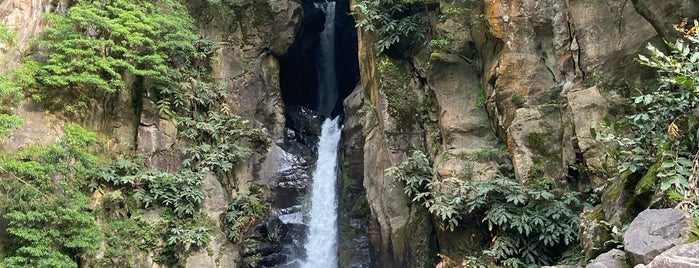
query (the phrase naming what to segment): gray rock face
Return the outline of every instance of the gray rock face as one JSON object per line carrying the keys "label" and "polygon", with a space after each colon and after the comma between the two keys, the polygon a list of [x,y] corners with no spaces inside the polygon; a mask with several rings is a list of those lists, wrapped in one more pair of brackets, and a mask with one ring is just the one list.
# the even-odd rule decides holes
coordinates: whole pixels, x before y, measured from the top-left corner
{"label": "gray rock face", "polygon": [[613,249],[609,251],[598,256],[594,261],[594,262],[586,266],[586,268],[624,268],[626,259],[625,252],[617,249]]}
{"label": "gray rock face", "polygon": [[649,209],[640,213],[629,226],[623,237],[625,250],[631,264],[648,264],[657,256],[661,253],[677,245],[683,244],[687,241],[689,232],[692,227],[692,220],[686,213],[680,210],[672,209]]}
{"label": "gray rock face", "polygon": [[675,246],[659,255],[650,263],[645,267],[652,268],[699,268],[699,240],[697,242]]}
{"label": "gray rock face", "polygon": [[[604,121],[604,117],[607,116],[609,104],[602,96],[598,87],[594,86],[589,88],[577,90],[572,90],[567,93],[568,107],[569,114],[574,125],[578,148],[586,160],[587,165],[597,170],[603,170],[603,163],[601,158],[595,157],[603,154],[606,149],[593,137],[591,129],[599,130]],[[593,188],[602,185],[606,180],[606,178],[592,177]]]}

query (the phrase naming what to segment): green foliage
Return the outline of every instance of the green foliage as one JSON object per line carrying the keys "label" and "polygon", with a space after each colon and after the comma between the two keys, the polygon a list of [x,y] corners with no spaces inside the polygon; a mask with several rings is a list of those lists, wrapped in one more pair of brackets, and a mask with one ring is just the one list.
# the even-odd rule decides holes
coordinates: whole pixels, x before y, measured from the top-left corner
{"label": "green foliage", "polygon": [[367,31],[374,32],[377,38],[376,42],[376,46],[379,52],[383,52],[399,44],[404,46],[421,45],[427,40],[427,33],[429,30],[429,21],[426,13],[427,9],[425,1],[415,0],[361,0],[355,5],[353,14],[356,20],[356,26]]}
{"label": "green foliage", "polygon": [[380,90],[385,94],[388,104],[388,112],[390,116],[396,119],[397,123],[397,128],[401,130],[409,130],[419,120],[424,112],[421,107],[419,98],[411,87],[410,82],[412,78],[411,74],[406,70],[396,65],[393,61],[386,57],[380,57],[377,63],[380,79]]}
{"label": "green foliage", "polygon": [[268,209],[263,200],[261,189],[258,187],[254,187],[249,191],[241,190],[229,205],[227,211],[221,215],[221,220],[229,240],[236,242],[240,240],[242,236],[256,221],[264,216]]}
{"label": "green foliage", "polygon": [[6,23],[0,23],[0,52],[7,52],[8,48],[9,48],[15,45],[16,35],[16,33],[9,28]]}
{"label": "green foliage", "polygon": [[[606,121],[607,132],[602,141],[611,142],[619,147],[608,155],[615,160],[618,174],[626,172],[636,173],[653,172],[659,183],[654,183],[644,180],[644,184],[659,186],[656,190],[666,193],[670,200],[675,202],[687,210],[693,210],[697,205],[699,190],[696,177],[699,134],[699,120],[693,112],[699,102],[699,37],[696,32],[687,31],[686,41],[681,39],[673,43],[667,42],[670,52],[666,54],[649,44],[650,57],[640,55],[638,59],[640,63],[657,69],[660,75],[658,88],[631,98],[634,113],[619,122]],[[622,132],[621,129],[630,129],[631,133]],[[675,192],[680,198],[672,198]]]}
{"label": "green foliage", "polygon": [[[6,73],[0,71],[0,142],[2,142],[8,137],[12,135],[14,130],[23,126],[24,122],[22,118],[17,115],[14,115],[12,109],[20,104],[24,96],[21,91],[21,88],[15,80],[17,80],[14,74],[7,75]],[[16,37],[16,36],[4,23],[0,23],[0,52],[5,52],[6,48],[12,46]]]}
{"label": "green foliage", "polygon": [[419,202],[420,204],[424,204],[430,196],[427,188],[433,177],[433,170],[427,157],[422,151],[416,150],[406,159],[397,165],[386,169],[386,175],[394,178],[405,183],[404,191],[409,197],[413,198],[413,202]]}
{"label": "green foliage", "polygon": [[95,265],[98,267],[130,267],[139,258],[144,258],[144,252],[157,246],[157,231],[154,225],[138,217],[107,221],[102,227],[105,237],[105,249],[103,257]]}
{"label": "green foliage", "polygon": [[102,166],[99,169],[95,174],[96,181],[91,184],[93,188],[101,182],[107,183],[113,186],[117,186],[121,187],[122,191],[141,203],[145,209],[156,203],[172,209],[175,214],[180,217],[193,217],[198,214],[204,194],[201,184],[201,174],[197,174],[189,170],[183,169],[176,173],[170,173],[146,167],[143,159],[139,158],[133,159],[121,159]]}
{"label": "green foliage", "polygon": [[491,246],[484,253],[494,258],[506,266],[520,266],[524,264],[551,264],[564,247],[573,245],[578,240],[578,215],[582,205],[577,193],[559,189],[554,189],[551,181],[547,179],[531,180],[526,187],[512,179],[498,176],[489,180],[477,181],[452,177],[439,181],[433,180],[433,171],[426,156],[421,151],[414,151],[411,156],[401,163],[386,170],[387,175],[405,183],[405,192],[416,202],[423,205],[449,229],[454,230],[469,216],[482,215],[494,237]]}
{"label": "green foliage", "polygon": [[65,127],[65,135],[57,142],[44,147],[30,146],[13,155],[4,155],[1,164],[2,183],[0,183],[0,214],[7,223],[7,232],[11,239],[4,249],[4,259],[0,260],[0,266],[7,267],[77,267],[80,262],[97,250],[102,234],[96,224],[94,216],[87,210],[88,197],[79,190],[80,182],[89,174],[89,170],[95,165],[96,158],[86,148],[96,144],[96,136],[75,124]]}
{"label": "green foliage", "polygon": [[24,123],[23,119],[17,115],[9,115],[0,113],[0,142],[4,141],[5,138],[12,135],[14,129],[22,127]]}
{"label": "green foliage", "polygon": [[[121,213],[117,208],[129,206],[129,200],[133,200],[140,206],[144,208],[151,208],[157,205],[167,208],[163,215],[164,221],[158,224],[156,232],[152,234],[150,229],[155,228],[137,218],[117,219],[123,221],[132,232],[145,232],[146,235],[161,238],[164,242],[158,260],[163,263],[173,265],[185,260],[188,252],[202,247],[208,243],[210,239],[211,224],[206,223],[206,216],[199,213],[204,194],[202,186],[202,175],[189,169],[181,169],[175,173],[170,173],[146,167],[144,159],[138,157],[130,159],[119,159],[99,167],[89,185],[90,188],[116,188],[117,190],[105,194],[102,210],[109,215],[130,215],[136,211],[125,211]],[[115,241],[113,248],[128,248],[133,251],[158,248],[152,243],[145,241],[137,248],[127,244],[119,244]],[[112,262],[121,260],[116,257],[107,261]]]}
{"label": "green foliage", "polygon": [[194,41],[198,39],[194,32],[193,22],[182,5],[170,0],[147,1],[125,0],[90,0],[79,2],[67,10],[65,15],[53,14],[47,15],[47,21],[51,26],[44,30],[39,42],[39,54],[47,60],[39,62],[38,79],[39,89],[37,98],[49,101],[55,106],[73,109],[85,106],[90,95],[97,91],[114,92],[125,88],[124,75],[129,74],[144,78],[149,78],[161,87],[172,87],[182,76],[181,68],[186,68],[195,52]]}

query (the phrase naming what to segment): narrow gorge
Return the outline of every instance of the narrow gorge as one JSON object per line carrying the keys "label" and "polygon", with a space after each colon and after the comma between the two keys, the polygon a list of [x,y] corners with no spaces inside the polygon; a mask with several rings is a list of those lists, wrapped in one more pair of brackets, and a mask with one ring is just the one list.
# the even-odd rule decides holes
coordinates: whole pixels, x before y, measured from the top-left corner
{"label": "narrow gorge", "polygon": [[0,267],[541,267],[694,267],[699,265],[699,145],[699,93],[699,0],[178,0],[0,0]]}

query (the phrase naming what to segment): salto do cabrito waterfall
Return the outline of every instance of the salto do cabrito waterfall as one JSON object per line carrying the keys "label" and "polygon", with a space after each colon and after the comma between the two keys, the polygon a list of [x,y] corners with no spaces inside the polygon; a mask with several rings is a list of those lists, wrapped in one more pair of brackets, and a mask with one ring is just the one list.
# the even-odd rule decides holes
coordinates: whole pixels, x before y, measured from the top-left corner
{"label": "salto do cabrito waterfall", "polygon": [[[322,268],[337,267],[337,242],[338,238],[336,185],[337,177],[337,149],[342,129],[338,126],[339,116],[332,120],[326,119],[322,126],[321,134],[318,144],[318,158],[316,162],[316,168],[312,176],[311,201],[309,231],[305,246],[307,257],[306,261],[302,263],[302,267],[309,268]],[[320,53],[317,58],[319,84],[317,105],[319,113],[326,116],[331,114],[337,100],[337,83],[334,65],[334,26],[335,2],[323,2],[314,4],[325,13],[325,22],[324,29],[320,36]]]}

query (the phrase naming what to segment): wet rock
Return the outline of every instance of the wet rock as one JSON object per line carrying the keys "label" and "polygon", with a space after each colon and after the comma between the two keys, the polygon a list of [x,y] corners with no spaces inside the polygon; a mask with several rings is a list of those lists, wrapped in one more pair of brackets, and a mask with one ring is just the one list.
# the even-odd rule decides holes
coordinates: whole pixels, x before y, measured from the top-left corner
{"label": "wet rock", "polygon": [[288,106],[286,111],[287,117],[287,127],[293,130],[291,140],[296,140],[308,145],[315,145],[321,133],[321,126],[324,119],[314,111],[302,106]]}
{"label": "wet rock", "polygon": [[689,233],[693,225],[692,219],[686,213],[681,210],[675,209],[649,209],[640,213],[629,226],[623,237],[625,250],[631,264],[648,264],[657,256],[661,253],[673,247],[687,242]]}
{"label": "wet rock", "polygon": [[653,259],[646,267],[651,268],[699,268],[699,241],[695,242],[676,246],[662,253]]}
{"label": "wet rock", "polygon": [[600,255],[590,264],[585,267],[588,268],[622,268],[626,267],[625,259],[626,260],[625,252],[617,249],[613,249]]}

